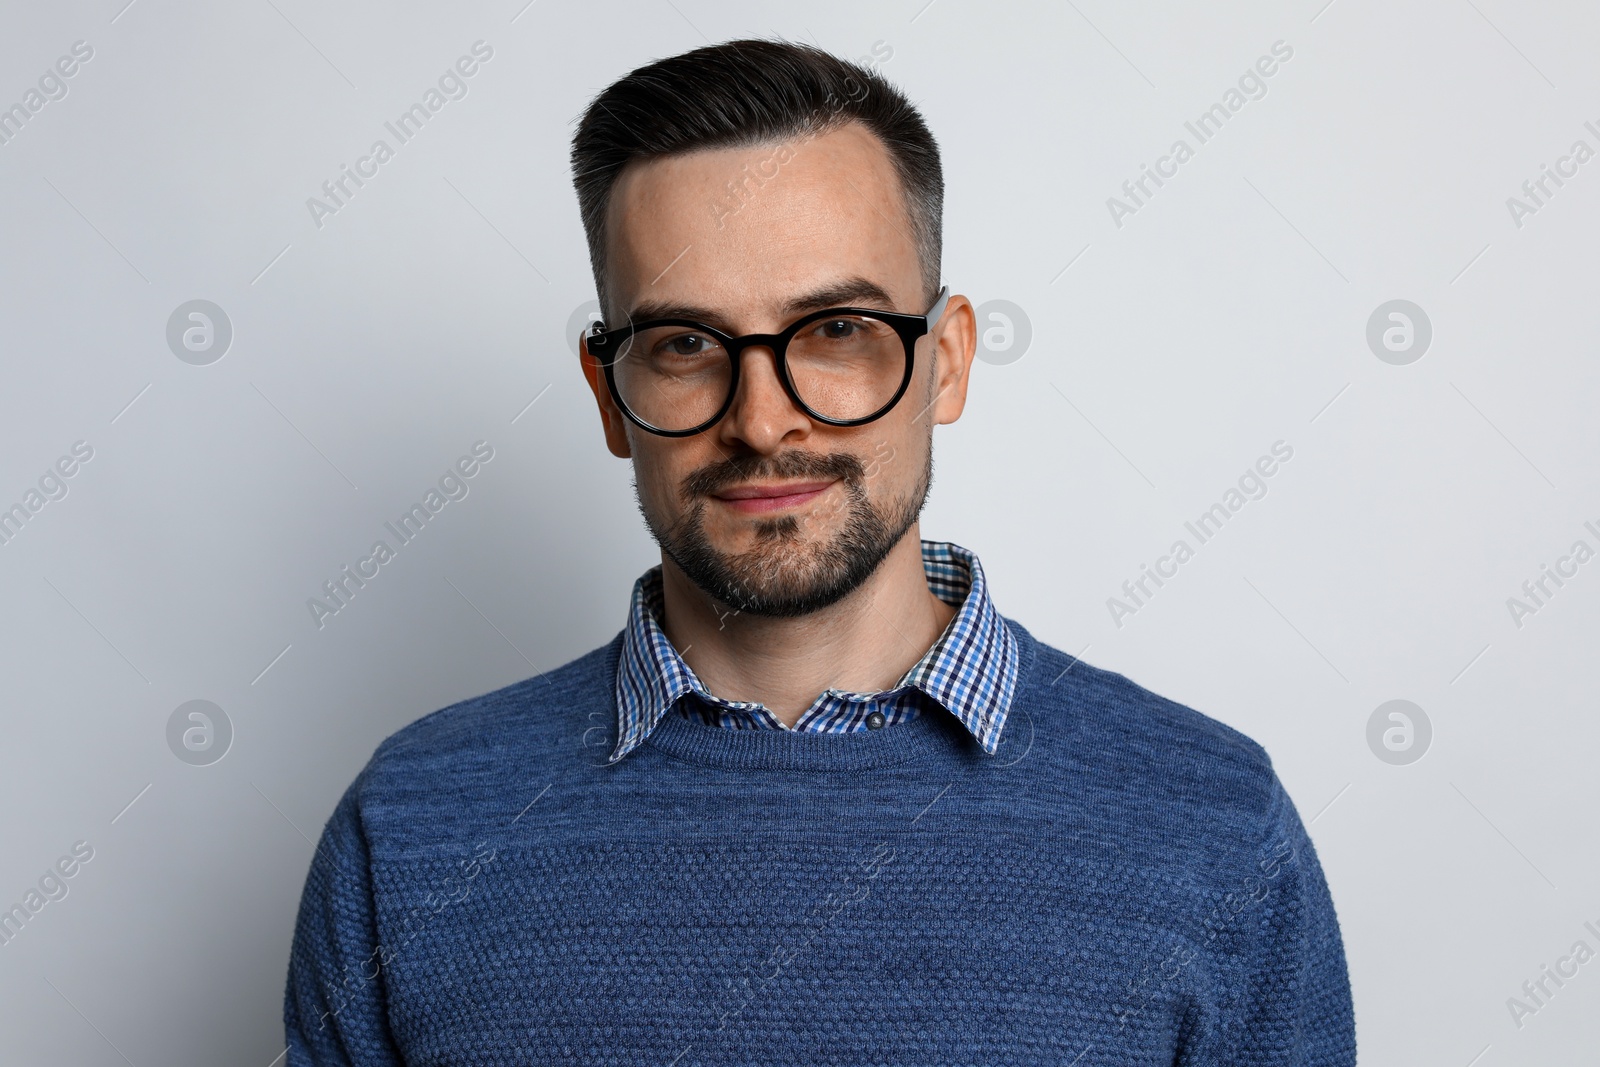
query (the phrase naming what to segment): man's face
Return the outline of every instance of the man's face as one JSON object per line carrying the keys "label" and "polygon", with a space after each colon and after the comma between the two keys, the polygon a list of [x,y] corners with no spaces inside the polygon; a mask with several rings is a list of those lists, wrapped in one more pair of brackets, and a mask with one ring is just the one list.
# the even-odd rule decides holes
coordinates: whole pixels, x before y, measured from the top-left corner
{"label": "man's face", "polygon": [[[666,556],[711,597],[737,611],[770,616],[800,616],[835,602],[860,585],[914,525],[929,487],[932,425],[953,421],[961,412],[976,337],[970,303],[956,295],[930,336],[919,339],[912,381],[896,407],[875,422],[843,429],[813,420],[791,402],[780,383],[771,349],[745,348],[734,402],[718,424],[690,438],[664,438],[626,422],[590,359],[583,360],[614,454],[632,458],[639,507]],[[607,223],[611,313],[638,321],[666,316],[694,319],[732,334],[776,333],[807,312],[845,305],[916,314],[928,311],[907,209],[888,151],[865,127],[853,124],[820,135],[750,148],[710,150],[629,165],[614,187]]]}

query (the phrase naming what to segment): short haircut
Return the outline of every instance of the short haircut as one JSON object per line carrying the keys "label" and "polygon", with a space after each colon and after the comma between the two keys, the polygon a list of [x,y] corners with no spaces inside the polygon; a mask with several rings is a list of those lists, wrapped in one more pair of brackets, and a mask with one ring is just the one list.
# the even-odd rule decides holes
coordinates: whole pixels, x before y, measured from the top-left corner
{"label": "short haircut", "polygon": [[938,146],[919,112],[899,90],[872,69],[839,58],[813,46],[779,40],[744,39],[703,47],[637,68],[605,89],[585,110],[572,143],[571,165],[602,313],[609,314],[611,295],[606,281],[605,220],[613,186],[628,163],[707,149],[763,145],[821,133],[858,121],[879,138],[888,150],[907,206],[927,303],[931,304],[939,289],[943,193],[943,178]]}

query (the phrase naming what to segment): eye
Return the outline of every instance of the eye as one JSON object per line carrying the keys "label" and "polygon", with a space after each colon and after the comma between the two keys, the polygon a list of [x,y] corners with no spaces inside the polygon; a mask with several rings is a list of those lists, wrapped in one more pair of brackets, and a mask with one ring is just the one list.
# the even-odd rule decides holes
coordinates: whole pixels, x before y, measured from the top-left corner
{"label": "eye", "polygon": [[818,333],[825,338],[833,340],[848,340],[861,330],[861,324],[852,320],[842,318],[833,320],[826,320],[818,325]]}
{"label": "eye", "polygon": [[713,339],[697,333],[683,333],[663,340],[654,347],[658,355],[682,357],[704,355],[718,346]]}

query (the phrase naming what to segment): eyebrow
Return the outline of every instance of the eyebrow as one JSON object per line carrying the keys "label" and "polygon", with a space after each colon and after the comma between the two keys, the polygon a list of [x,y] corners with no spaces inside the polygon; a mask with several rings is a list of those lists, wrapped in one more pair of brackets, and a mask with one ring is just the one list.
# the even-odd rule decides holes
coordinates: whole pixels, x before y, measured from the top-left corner
{"label": "eyebrow", "polygon": [[[854,276],[792,297],[779,306],[780,313],[788,319],[813,311],[844,306],[859,306],[888,311],[893,309],[893,300],[883,287],[864,277]],[[722,312],[706,306],[662,301],[645,301],[631,310],[629,322],[644,322],[659,319],[687,319],[724,329],[728,328],[728,319]]]}

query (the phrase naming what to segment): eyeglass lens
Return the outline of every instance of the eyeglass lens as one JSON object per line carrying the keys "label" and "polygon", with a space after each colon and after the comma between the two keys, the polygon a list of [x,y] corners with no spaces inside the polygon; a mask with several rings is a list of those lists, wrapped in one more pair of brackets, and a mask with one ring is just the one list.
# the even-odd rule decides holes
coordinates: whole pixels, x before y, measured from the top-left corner
{"label": "eyeglass lens", "polygon": [[[867,315],[835,315],[807,324],[789,340],[786,358],[791,381],[802,402],[820,417],[842,421],[864,418],[880,410],[894,395],[905,373],[906,350],[901,336],[886,322]],[[626,339],[615,365],[615,381],[625,405],[645,423],[669,431],[689,429],[710,420],[728,399],[732,380],[732,361],[727,350],[713,335],[688,327],[674,325],[646,328]]]}

